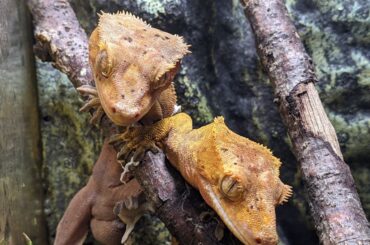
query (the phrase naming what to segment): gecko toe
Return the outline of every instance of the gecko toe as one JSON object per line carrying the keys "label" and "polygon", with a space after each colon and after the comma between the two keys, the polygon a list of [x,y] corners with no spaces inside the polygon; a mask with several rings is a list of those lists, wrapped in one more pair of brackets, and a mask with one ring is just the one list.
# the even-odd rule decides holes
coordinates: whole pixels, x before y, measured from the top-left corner
{"label": "gecko toe", "polygon": [[128,154],[129,156],[132,150],[131,144],[129,143],[127,143],[122,146],[120,150],[117,154],[117,158],[118,160],[122,160],[126,162],[127,162],[128,158]]}
{"label": "gecko toe", "polygon": [[92,108],[96,108],[96,107],[100,106],[100,101],[98,97],[93,97],[93,98],[89,100],[80,108],[80,112],[84,112],[87,111]]}
{"label": "gecko toe", "polygon": [[97,96],[98,96],[98,94],[97,90],[94,86],[88,85],[83,85],[79,87],[78,86],[77,91],[78,91],[82,94],[86,95]]}
{"label": "gecko toe", "polygon": [[110,138],[108,139],[108,143],[111,144],[113,144],[117,142],[121,141],[122,137],[122,134],[117,134],[110,136]]}
{"label": "gecko toe", "polygon": [[91,124],[99,126],[102,118],[103,117],[105,113],[102,107],[100,105],[95,112],[93,114],[92,119],[91,117],[90,122]]}

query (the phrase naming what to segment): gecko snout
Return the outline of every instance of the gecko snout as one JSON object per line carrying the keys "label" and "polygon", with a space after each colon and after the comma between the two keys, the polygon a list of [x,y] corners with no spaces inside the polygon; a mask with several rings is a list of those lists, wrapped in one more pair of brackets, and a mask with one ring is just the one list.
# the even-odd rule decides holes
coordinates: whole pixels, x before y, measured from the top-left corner
{"label": "gecko snout", "polygon": [[137,108],[136,108],[126,105],[120,101],[109,106],[107,113],[108,117],[115,123],[119,125],[124,126],[130,125],[135,122],[136,122],[141,119],[142,114],[144,113]]}
{"label": "gecko snout", "polygon": [[276,245],[278,242],[278,237],[276,233],[274,231],[274,234],[262,234],[255,236],[254,240],[257,245]]}

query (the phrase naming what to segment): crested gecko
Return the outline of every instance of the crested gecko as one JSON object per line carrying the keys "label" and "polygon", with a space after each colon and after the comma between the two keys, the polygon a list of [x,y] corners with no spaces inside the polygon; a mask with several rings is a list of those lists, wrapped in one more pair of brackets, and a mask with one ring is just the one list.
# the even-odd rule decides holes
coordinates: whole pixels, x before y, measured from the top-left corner
{"label": "crested gecko", "polygon": [[275,206],[287,201],[292,194],[291,187],[282,183],[279,177],[279,170],[281,162],[265,147],[233,132],[226,126],[222,117],[215,118],[214,122],[198,129],[192,129],[192,119],[185,113],[180,113],[149,126],[129,128],[126,132],[115,136],[112,140],[121,142],[125,145],[118,154],[118,157],[129,163],[126,167],[139,161],[147,150],[154,150],[158,147],[162,148],[171,163],[191,185],[200,191],[201,195],[207,204],[216,211],[225,224],[242,243],[251,245],[258,244],[277,244],[278,240],[275,216]]}

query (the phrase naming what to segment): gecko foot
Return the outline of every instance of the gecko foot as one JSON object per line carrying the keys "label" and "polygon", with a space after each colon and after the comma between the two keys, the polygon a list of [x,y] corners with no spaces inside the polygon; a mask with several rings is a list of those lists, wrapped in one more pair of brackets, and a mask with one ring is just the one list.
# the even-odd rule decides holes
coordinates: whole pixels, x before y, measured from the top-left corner
{"label": "gecko foot", "polygon": [[139,162],[143,159],[146,152],[150,151],[154,153],[158,153],[159,149],[157,145],[153,142],[148,140],[144,140],[140,142],[131,141],[125,144],[118,153],[117,155],[117,159],[126,161],[126,163],[128,159],[131,159],[127,162]]}
{"label": "gecko foot", "polygon": [[125,131],[121,134],[118,134],[111,137],[109,141],[111,143],[124,143],[120,150],[117,154],[117,159],[126,162],[138,162],[143,159],[144,155],[147,151],[151,151],[156,154],[159,150],[159,148],[156,143],[156,142],[147,136],[150,134],[150,127],[145,127],[141,126],[139,127],[127,127]]}
{"label": "gecko foot", "polygon": [[125,140],[131,127],[134,127],[132,125],[124,127],[123,132],[121,133],[115,134],[111,136],[110,137],[108,141],[109,143],[110,144],[123,143]]}
{"label": "gecko foot", "polygon": [[96,88],[92,86],[88,85],[83,85],[77,88],[77,89],[81,94],[90,96],[89,97],[87,101],[80,109],[81,112],[84,112],[94,108],[95,110],[90,121],[91,124],[99,125],[102,117],[104,115],[104,111],[101,105]]}

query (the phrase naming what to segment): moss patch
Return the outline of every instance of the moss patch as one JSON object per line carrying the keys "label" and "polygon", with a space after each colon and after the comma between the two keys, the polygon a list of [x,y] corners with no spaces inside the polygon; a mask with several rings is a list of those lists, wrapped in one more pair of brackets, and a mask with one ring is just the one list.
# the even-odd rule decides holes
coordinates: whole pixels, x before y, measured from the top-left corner
{"label": "moss patch", "polygon": [[208,105],[208,102],[206,98],[202,93],[198,87],[196,82],[192,81],[185,75],[179,76],[175,82],[175,84],[179,99],[178,104],[182,106],[182,111],[189,113],[194,121],[195,125],[203,125],[208,123],[212,121],[214,117],[213,113]]}

